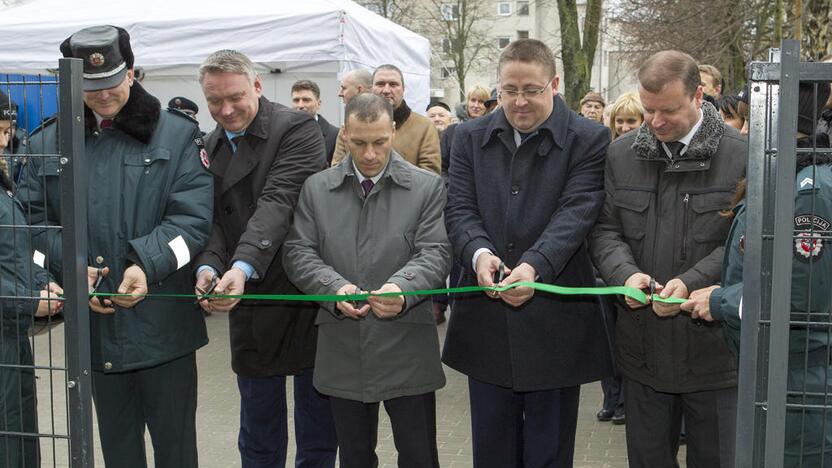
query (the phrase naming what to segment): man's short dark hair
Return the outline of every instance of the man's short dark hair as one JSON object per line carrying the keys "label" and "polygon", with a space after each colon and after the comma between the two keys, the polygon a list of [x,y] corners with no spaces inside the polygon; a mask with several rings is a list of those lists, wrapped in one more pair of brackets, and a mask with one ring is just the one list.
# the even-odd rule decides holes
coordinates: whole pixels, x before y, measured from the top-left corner
{"label": "man's short dark hair", "polygon": [[642,88],[651,93],[659,93],[665,85],[677,80],[681,80],[686,94],[691,96],[695,94],[701,83],[698,64],[690,55],[676,50],[665,50],[657,53],[648,58],[640,67],[638,73],[638,79]]}
{"label": "man's short dark hair", "polygon": [[318,85],[314,82],[310,80],[299,80],[293,84],[291,88],[291,92],[293,93],[297,91],[311,91],[315,95],[316,99],[320,99],[320,89]]}
{"label": "man's short dark hair", "polygon": [[541,41],[534,39],[520,39],[512,42],[504,49],[500,56],[498,64],[498,73],[508,62],[519,62],[540,64],[551,78],[556,74],[556,65],[554,55],[551,49]]}
{"label": "man's short dark hair", "polygon": [[383,114],[387,114],[392,125],[393,122],[393,107],[387,100],[377,95],[370,93],[362,93],[352,98],[347,104],[345,110],[345,126],[347,126],[350,118],[352,116],[359,121],[365,123],[369,123],[376,122]]}
{"label": "man's short dark hair", "polygon": [[404,82],[403,73],[397,66],[390,64],[382,64],[375,69],[372,75],[373,84],[375,81],[375,77],[378,72],[384,70],[391,70],[397,72],[399,75],[402,86],[404,86]]}

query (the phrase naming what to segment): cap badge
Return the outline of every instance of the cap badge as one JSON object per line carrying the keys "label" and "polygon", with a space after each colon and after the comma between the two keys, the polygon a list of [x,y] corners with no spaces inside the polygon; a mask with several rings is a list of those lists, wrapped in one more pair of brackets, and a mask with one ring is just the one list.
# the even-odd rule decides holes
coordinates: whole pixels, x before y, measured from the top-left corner
{"label": "cap badge", "polygon": [[98,52],[94,52],[96,53],[92,53],[89,57],[89,61],[93,66],[98,67],[103,66],[105,62],[105,58],[104,55]]}

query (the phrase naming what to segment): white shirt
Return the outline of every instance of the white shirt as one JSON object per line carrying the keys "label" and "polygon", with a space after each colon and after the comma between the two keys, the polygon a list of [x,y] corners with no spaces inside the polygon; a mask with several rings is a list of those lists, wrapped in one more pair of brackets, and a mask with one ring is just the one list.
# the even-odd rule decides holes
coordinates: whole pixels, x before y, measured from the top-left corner
{"label": "white shirt", "polygon": [[[353,161],[352,162],[355,174],[360,185],[364,180],[369,179],[362,174]],[[373,182],[374,186],[380,179],[387,167],[387,166],[381,171],[375,176],[369,178]],[[389,165],[389,159],[387,164]]]}

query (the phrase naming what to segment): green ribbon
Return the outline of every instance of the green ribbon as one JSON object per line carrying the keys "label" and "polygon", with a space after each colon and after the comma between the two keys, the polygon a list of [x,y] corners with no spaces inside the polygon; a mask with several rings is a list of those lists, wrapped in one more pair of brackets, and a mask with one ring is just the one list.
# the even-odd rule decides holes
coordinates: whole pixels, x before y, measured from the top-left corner
{"label": "green ribbon", "polygon": [[[327,302],[352,301],[363,301],[372,296],[380,297],[436,295],[494,291],[500,292],[519,287],[529,287],[539,291],[560,295],[623,295],[644,304],[648,303],[647,294],[636,288],[620,286],[592,287],[568,287],[536,282],[519,282],[501,287],[491,287],[471,286],[435,289],[372,294],[368,292],[358,294],[336,295],[273,294],[214,295],[204,296],[209,299],[216,298],[280,301],[304,301]],[[195,299],[203,296],[192,294],[177,294],[153,293],[140,296],[155,298],[178,298]],[[657,294],[652,294],[652,301],[670,304],[683,304],[687,299],[670,297],[662,298]],[[95,292],[89,296],[115,297],[138,296],[134,294],[126,294]]]}

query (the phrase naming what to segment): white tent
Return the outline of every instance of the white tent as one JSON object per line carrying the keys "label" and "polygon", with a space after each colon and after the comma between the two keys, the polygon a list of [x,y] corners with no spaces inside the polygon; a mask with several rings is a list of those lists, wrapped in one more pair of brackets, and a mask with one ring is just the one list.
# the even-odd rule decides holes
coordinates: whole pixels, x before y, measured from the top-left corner
{"label": "white tent", "polygon": [[336,126],[341,120],[341,106],[337,96],[340,76],[347,71],[358,68],[372,69],[383,63],[392,63],[403,70],[406,90],[405,99],[414,111],[422,112],[429,101],[430,55],[428,40],[369,11],[349,0],[143,0],[33,0],[22,5],[0,11],[0,72],[21,73],[41,73],[57,67],[58,45],[72,33],[84,27],[100,24],[111,24],[125,28],[130,34],[137,65],[146,71],[145,86],[165,104],[176,95],[186,96],[199,104],[201,126],[206,130],[214,127],[196,78],[197,67],[209,54],[219,49],[236,49],[246,54],[259,66],[266,97],[290,105],[290,86],[297,79],[311,79],[320,85],[323,104],[321,113]]}

